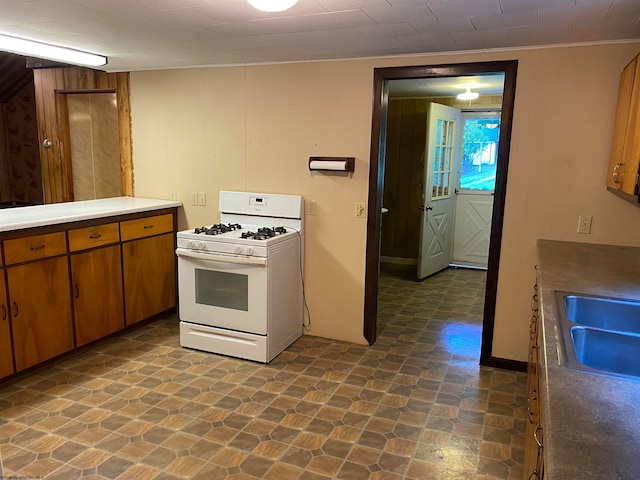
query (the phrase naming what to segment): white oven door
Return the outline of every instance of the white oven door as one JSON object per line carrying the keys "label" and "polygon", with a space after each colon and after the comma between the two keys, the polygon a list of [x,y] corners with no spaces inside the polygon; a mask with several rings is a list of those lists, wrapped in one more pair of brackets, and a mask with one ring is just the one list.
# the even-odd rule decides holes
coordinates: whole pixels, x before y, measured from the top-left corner
{"label": "white oven door", "polygon": [[178,258],[179,310],[181,320],[194,323],[239,331],[267,335],[267,259],[195,252],[180,247],[176,251]]}

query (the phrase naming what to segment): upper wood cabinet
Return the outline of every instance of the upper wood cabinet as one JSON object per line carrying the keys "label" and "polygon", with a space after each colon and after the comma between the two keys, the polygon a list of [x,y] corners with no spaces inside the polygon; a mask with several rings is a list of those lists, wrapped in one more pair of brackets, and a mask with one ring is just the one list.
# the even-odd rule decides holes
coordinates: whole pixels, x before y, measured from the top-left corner
{"label": "upper wood cabinet", "polygon": [[6,297],[6,288],[4,275],[4,271],[0,269],[0,379],[13,373],[14,373],[13,362],[13,353],[10,329],[8,304]]}
{"label": "upper wood cabinet", "polygon": [[621,75],[611,151],[606,181],[607,189],[634,202],[638,202],[638,177],[640,162],[640,62],[637,56],[626,66]]}

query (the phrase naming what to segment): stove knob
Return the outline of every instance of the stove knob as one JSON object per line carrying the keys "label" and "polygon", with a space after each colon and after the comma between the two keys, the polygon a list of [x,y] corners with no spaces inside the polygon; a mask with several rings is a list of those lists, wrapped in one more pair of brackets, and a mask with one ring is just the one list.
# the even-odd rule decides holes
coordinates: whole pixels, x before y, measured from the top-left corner
{"label": "stove knob", "polygon": [[195,243],[195,247],[196,249],[203,250],[204,248],[204,242],[200,241],[196,242]]}
{"label": "stove knob", "polygon": [[233,251],[234,254],[243,254],[243,247],[239,246],[236,246]]}
{"label": "stove knob", "polygon": [[194,242],[190,240],[189,239],[186,243],[186,248],[191,249],[195,248],[194,247]]}
{"label": "stove knob", "polygon": [[254,250],[252,247],[247,247],[244,252],[245,255],[249,256],[253,254]]}

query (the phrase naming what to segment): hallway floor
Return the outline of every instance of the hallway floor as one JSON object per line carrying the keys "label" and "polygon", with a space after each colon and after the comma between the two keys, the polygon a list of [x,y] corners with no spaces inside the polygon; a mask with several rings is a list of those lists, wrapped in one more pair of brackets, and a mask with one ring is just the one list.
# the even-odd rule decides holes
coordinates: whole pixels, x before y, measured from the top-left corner
{"label": "hallway floor", "polygon": [[171,315],[72,355],[0,391],[0,475],[41,477],[47,480],[100,479],[114,480],[225,479],[319,480],[334,479],[521,479],[522,475],[526,374],[478,366],[485,271],[449,269],[419,284],[396,272],[380,272],[379,338],[372,348],[305,335],[268,365],[180,348],[177,316]]}

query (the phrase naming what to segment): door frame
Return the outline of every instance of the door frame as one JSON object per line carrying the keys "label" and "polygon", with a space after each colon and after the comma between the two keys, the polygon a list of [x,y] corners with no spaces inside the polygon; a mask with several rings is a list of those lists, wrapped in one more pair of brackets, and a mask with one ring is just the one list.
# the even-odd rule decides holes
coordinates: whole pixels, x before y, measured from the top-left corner
{"label": "door frame", "polygon": [[504,209],[506,194],[507,179],[518,60],[507,61],[479,62],[456,64],[374,68],[372,127],[370,157],[368,202],[370,215],[367,220],[366,265],[365,274],[364,325],[363,334],[371,346],[377,339],[377,303],[379,280],[382,204],[386,140],[388,101],[388,80],[465,76],[504,72],[504,84],[495,189],[485,295],[480,360],[480,365],[520,368],[519,363],[493,357],[492,352],[498,275],[502,237]]}

